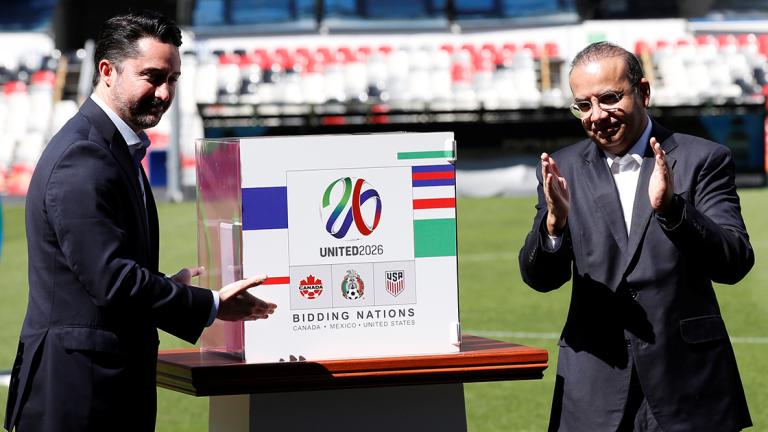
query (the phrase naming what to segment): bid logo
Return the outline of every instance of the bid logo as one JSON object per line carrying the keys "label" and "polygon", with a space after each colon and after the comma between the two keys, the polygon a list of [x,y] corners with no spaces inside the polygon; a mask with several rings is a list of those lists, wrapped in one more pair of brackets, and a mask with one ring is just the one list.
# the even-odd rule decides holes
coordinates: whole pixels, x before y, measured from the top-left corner
{"label": "bid logo", "polygon": [[386,289],[391,295],[396,296],[403,292],[404,288],[404,270],[396,270],[394,271],[385,271]]}
{"label": "bid logo", "polygon": [[[362,236],[368,236],[375,230],[379,223],[381,216],[382,205],[380,195],[371,185],[361,178],[354,179],[350,177],[334,180],[326,189],[323,195],[321,213],[325,222],[325,228],[327,232],[337,239],[345,238],[354,223],[357,232]],[[348,240],[355,240],[361,238],[352,234]]]}
{"label": "bid logo", "polygon": [[299,286],[299,291],[302,297],[312,300],[315,299],[321,295],[323,291],[323,284],[321,280],[310,274],[307,278],[301,280]]}
{"label": "bid logo", "polygon": [[362,298],[364,294],[364,282],[355,270],[347,270],[341,286],[343,297],[349,300],[356,300]]}

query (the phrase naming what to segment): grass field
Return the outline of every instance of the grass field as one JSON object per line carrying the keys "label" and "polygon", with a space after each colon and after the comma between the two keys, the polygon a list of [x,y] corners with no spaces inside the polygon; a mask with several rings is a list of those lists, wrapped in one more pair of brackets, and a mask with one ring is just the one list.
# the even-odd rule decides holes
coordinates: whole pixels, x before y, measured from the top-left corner
{"label": "grass field", "polygon": [[[465,386],[468,421],[470,431],[545,431],[546,427],[556,364],[556,339],[565,318],[570,292],[568,286],[549,294],[541,294],[527,288],[520,279],[517,263],[517,254],[533,217],[533,197],[507,199],[462,199],[458,203],[460,298],[462,326],[465,332],[546,348],[550,354],[550,363],[543,380],[471,384]],[[768,211],[768,188],[741,191],[743,210],[757,258],[755,269],[736,287],[722,286],[717,290],[725,321],[732,336],[756,431],[768,430],[768,374],[765,366],[768,355],[768,273],[763,267],[768,250],[768,224],[763,222]],[[4,249],[0,263],[0,369],[10,370],[27,301],[26,270],[26,248],[23,224],[23,207],[6,204]],[[196,262],[195,208],[193,203],[160,204],[161,232],[161,269],[170,273]],[[207,431],[207,402],[205,398],[197,398],[159,389],[157,431]],[[161,349],[190,346],[171,336],[162,335]],[[7,390],[4,386],[0,390],[0,408],[5,406]]]}

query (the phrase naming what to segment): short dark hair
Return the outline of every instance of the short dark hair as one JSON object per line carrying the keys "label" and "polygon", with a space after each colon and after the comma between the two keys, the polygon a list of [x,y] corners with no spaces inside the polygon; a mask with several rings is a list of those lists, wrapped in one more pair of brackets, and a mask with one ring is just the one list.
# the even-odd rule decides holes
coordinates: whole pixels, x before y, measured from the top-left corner
{"label": "short dark hair", "polygon": [[181,31],[174,21],[157,12],[145,10],[116,16],[108,20],[102,25],[95,44],[94,59],[95,68],[93,79],[93,87],[99,83],[99,74],[98,65],[101,60],[107,59],[119,69],[123,60],[139,56],[137,42],[141,39],[148,37],[179,47],[182,43]]}
{"label": "short dark hair", "polygon": [[644,77],[644,72],[641,64],[636,56],[632,53],[619,46],[612,43],[603,41],[590,44],[579,52],[574,58],[571,63],[571,72],[577,66],[590,62],[600,60],[611,57],[623,57],[627,68],[627,75],[626,77],[630,84],[635,85]]}

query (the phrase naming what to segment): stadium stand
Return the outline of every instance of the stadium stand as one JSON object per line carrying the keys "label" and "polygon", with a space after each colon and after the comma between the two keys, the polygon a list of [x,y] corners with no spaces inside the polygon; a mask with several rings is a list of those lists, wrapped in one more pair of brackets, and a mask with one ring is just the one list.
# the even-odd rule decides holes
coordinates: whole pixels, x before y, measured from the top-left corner
{"label": "stadium stand", "polygon": [[[751,107],[763,114],[768,85],[768,34],[749,31],[700,31],[684,19],[654,20],[654,32],[647,32],[648,21],[634,20],[618,22],[578,21],[572,2],[528,1],[513,16],[508,6],[494,9],[472,1],[398,3],[388,8],[364,7],[368,2],[294,0],[274,3],[266,12],[244,2],[206,0],[197,4],[184,37],[183,72],[178,94],[179,115],[168,116],[150,132],[154,145],[146,162],[153,185],[166,185],[166,165],[178,132],[178,163],[182,186],[194,188],[194,140],[207,134],[334,133],[376,131],[388,124],[407,130],[445,129],[453,124],[483,118],[475,124],[506,123],[557,121],[556,109],[567,114],[570,92],[567,82],[568,63],[573,54],[590,39],[609,38],[636,51],[654,84],[653,107],[722,107],[721,113],[739,115],[738,107]],[[54,40],[41,31],[22,34],[15,32],[0,33],[0,38],[17,47],[2,54],[0,68],[0,194],[23,196],[41,148],[87,95],[90,70],[88,47],[63,53],[54,48]],[[750,142],[743,165],[765,173],[764,148]],[[396,30],[376,31],[350,25],[357,20],[368,24],[385,21]],[[550,17],[549,24],[524,27],[515,18]],[[324,20],[316,21],[318,3],[325,4]],[[284,26],[283,32],[256,33],[271,26]],[[415,17],[404,26],[397,19],[409,14]],[[572,17],[564,24],[553,17]],[[435,28],[433,20],[448,17]],[[307,32],[306,22],[316,25]]]}

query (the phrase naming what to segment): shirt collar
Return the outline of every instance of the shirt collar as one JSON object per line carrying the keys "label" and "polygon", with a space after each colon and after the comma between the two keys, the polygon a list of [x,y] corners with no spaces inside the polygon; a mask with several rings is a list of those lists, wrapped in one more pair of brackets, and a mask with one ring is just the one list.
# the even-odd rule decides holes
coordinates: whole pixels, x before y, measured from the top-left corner
{"label": "shirt collar", "polygon": [[[641,166],[645,151],[649,143],[652,127],[652,123],[649,117],[646,127],[640,137],[630,149],[625,156],[630,156]],[[609,167],[611,167],[614,161],[620,158],[605,152],[604,153]]]}
{"label": "shirt collar", "polygon": [[122,118],[121,118],[100,98],[93,92],[90,97],[107,115],[116,127],[128,146],[140,145],[144,147],[148,147],[150,143],[149,137],[142,129],[138,134],[133,131]]}

